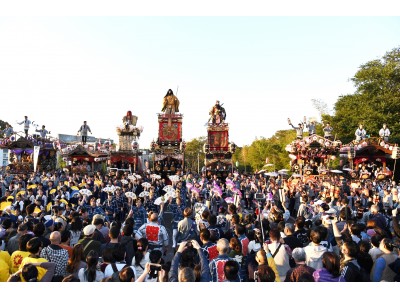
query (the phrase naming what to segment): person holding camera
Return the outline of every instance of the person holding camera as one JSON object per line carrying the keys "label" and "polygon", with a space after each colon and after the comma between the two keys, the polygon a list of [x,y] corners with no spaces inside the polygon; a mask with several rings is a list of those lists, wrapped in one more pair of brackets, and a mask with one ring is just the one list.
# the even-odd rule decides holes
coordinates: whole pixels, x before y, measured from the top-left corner
{"label": "person holding camera", "polygon": [[147,262],[143,271],[142,275],[137,278],[136,282],[147,282],[149,281],[145,279],[148,277],[152,277],[155,276],[157,282],[164,282],[165,275],[165,271],[160,264],[151,263]]}
{"label": "person holding camera", "polygon": [[[179,268],[183,254],[183,252],[188,251],[191,249],[195,249],[200,259],[200,267],[201,273],[199,281],[202,282],[210,282],[211,280],[210,270],[208,265],[208,261],[204,253],[199,244],[195,239],[190,241],[185,241],[181,242],[171,264],[171,268],[169,274],[169,282],[195,282],[196,280],[194,269],[190,267]],[[230,261],[231,260],[226,254],[226,256]],[[223,273],[223,267],[222,270]]]}

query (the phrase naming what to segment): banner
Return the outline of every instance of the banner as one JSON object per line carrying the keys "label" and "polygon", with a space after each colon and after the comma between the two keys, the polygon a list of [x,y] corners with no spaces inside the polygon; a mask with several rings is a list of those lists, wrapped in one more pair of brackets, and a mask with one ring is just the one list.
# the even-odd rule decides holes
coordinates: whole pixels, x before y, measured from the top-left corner
{"label": "banner", "polygon": [[210,146],[210,151],[223,151],[227,152],[229,149],[229,139],[228,132],[229,131],[226,130],[222,131],[208,131],[208,142]]}
{"label": "banner", "polygon": [[40,146],[34,146],[33,161],[34,159],[34,172],[36,172],[38,160],[40,148]]}
{"label": "banner", "polygon": [[174,142],[179,142],[181,141],[182,133],[182,123],[177,121],[173,119],[171,124],[164,120],[159,121],[159,141],[161,142],[166,141],[164,142],[169,142],[173,141]]}

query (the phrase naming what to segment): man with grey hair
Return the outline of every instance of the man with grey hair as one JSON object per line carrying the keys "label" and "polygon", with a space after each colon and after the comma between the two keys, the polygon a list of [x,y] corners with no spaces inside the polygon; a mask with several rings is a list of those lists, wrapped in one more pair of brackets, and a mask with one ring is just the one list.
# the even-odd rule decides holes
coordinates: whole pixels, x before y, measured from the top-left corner
{"label": "man with grey hair", "polygon": [[292,252],[292,256],[296,264],[296,266],[288,271],[286,275],[285,282],[298,282],[300,277],[305,274],[307,273],[311,275],[312,277],[312,275],[315,270],[315,269],[306,265],[306,254],[303,248],[297,247],[299,248],[295,248]]}
{"label": "man with grey hair", "polygon": [[50,240],[51,244],[43,249],[40,253],[40,257],[47,259],[49,262],[53,262],[56,264],[54,276],[58,276],[63,277],[67,274],[66,268],[68,263],[68,257],[69,259],[68,251],[60,247],[61,239],[61,235],[59,231],[53,231],[50,236]]}
{"label": "man with grey hair", "polygon": [[379,212],[380,210],[378,205],[376,204],[372,204],[370,210],[371,212],[370,217],[369,219],[375,221],[377,226],[389,233],[390,233],[390,230],[388,228],[386,218]]}
{"label": "man with grey hair", "polygon": [[285,236],[283,239],[286,245],[287,244],[289,246],[292,251],[296,248],[299,247],[303,247],[303,243],[294,235],[295,229],[295,228],[294,224],[290,223],[286,223],[284,228],[284,232]]}
{"label": "man with grey hair", "polygon": [[149,217],[149,222],[142,225],[138,230],[136,236],[140,238],[146,238],[149,242],[149,249],[154,250],[156,249],[161,251],[163,250],[165,256],[169,242],[169,237],[166,229],[163,225],[159,224],[159,217],[157,213],[153,212]]}
{"label": "man with grey hair", "polygon": [[[209,265],[211,276],[213,282],[221,282],[225,281],[225,277],[224,268],[227,261],[230,261],[235,259],[229,257],[228,255],[229,247],[229,243],[227,239],[223,238],[222,238],[217,241],[217,250],[219,254],[219,255],[210,262]],[[238,274],[240,274],[240,266],[238,266],[239,270]]]}

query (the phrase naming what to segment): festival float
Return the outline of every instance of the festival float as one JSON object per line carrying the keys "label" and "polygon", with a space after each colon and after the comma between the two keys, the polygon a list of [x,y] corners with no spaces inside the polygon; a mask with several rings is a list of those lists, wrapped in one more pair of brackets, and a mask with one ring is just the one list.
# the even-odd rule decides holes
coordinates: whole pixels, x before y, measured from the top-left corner
{"label": "festival float", "polygon": [[102,144],[100,142],[96,143],[87,143],[83,145],[79,143],[64,145],[60,146],[60,151],[63,161],[66,162],[67,168],[69,172],[80,174],[91,174],[97,171],[104,172],[106,163],[110,155],[111,146],[111,142],[106,142]]}
{"label": "festival float", "polygon": [[330,165],[336,158],[339,152],[342,142],[339,140],[331,140],[315,134],[300,139],[297,139],[287,145],[285,149],[289,154],[291,170],[297,174],[304,175],[325,176],[329,174]]}
{"label": "festival float", "polygon": [[30,135],[26,138],[16,133],[7,138],[0,139],[0,148],[4,149],[8,149],[8,156],[9,162],[6,168],[10,173],[21,174],[28,173],[34,171],[34,151],[35,147],[38,147],[37,166],[37,171],[48,171],[55,170],[56,166],[56,149],[52,140],[47,138],[45,139],[39,138],[38,135]]}
{"label": "festival float", "polygon": [[203,145],[203,150],[205,154],[206,177],[210,177],[213,175],[223,179],[227,177],[229,173],[233,173],[232,156],[236,148],[235,144],[229,142],[229,124],[225,122],[226,116],[225,110],[218,100],[209,113],[210,117],[207,123],[207,142]]}
{"label": "festival float", "polygon": [[119,146],[117,151],[111,151],[110,156],[108,163],[108,167],[112,169],[124,170],[128,170],[130,172],[142,172],[141,156],[142,154],[139,148],[138,140],[140,136],[143,131],[143,126],[137,127],[137,123],[138,117],[133,115],[129,110],[122,120],[124,123],[116,128],[117,134],[119,138]]}
{"label": "festival float", "polygon": [[348,172],[349,176],[354,179],[369,179],[375,176],[379,180],[383,180],[392,177],[393,173],[389,168],[389,165],[392,166],[395,159],[399,158],[397,149],[397,144],[393,144],[386,142],[381,138],[377,137],[369,137],[356,142],[356,140],[344,145],[340,149],[340,163],[344,170]]}
{"label": "festival float", "polygon": [[151,141],[150,150],[153,154],[153,172],[159,175],[163,178],[167,178],[171,175],[180,174],[184,168],[184,154],[186,145],[182,138],[182,124],[183,114],[179,113],[179,100],[170,89],[165,96],[163,102],[162,113],[158,113],[158,137],[156,141]]}

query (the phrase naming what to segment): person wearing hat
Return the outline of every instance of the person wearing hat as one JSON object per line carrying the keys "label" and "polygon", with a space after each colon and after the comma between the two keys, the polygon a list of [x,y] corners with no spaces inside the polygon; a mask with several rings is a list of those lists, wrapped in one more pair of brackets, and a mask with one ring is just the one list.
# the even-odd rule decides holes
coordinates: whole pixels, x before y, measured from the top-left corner
{"label": "person wearing hat", "polygon": [[389,136],[390,136],[390,132],[389,128],[388,128],[386,123],[384,123],[382,128],[381,128],[379,132],[379,136],[385,141],[383,142],[388,142]]}
{"label": "person wearing hat", "polygon": [[321,219],[325,212],[329,210],[330,209],[328,204],[327,204],[321,200],[319,200],[315,203],[315,207],[316,213],[312,219],[311,219],[314,224],[316,221]]}
{"label": "person wearing hat", "polygon": [[174,95],[172,90],[170,89],[169,89],[163,99],[163,103],[162,110],[160,110],[166,114],[174,114],[178,112],[179,112],[179,105],[180,103],[177,97]]}
{"label": "person wearing hat", "polygon": [[24,124],[25,138],[29,137],[28,136],[28,132],[31,124],[34,124],[34,122],[29,120],[28,117],[29,116],[24,116],[24,120],[20,122],[18,122],[16,123],[20,125]]}
{"label": "person wearing hat", "polygon": [[225,109],[220,105],[220,101],[216,99],[216,103],[212,108],[209,113],[212,124],[217,124],[217,125],[222,123],[225,121],[226,115]]}
{"label": "person wearing hat", "polygon": [[48,220],[44,222],[45,229],[44,238],[45,236],[48,240],[50,236],[50,235],[54,230],[55,224],[54,220],[51,218],[48,219]]}
{"label": "person wearing hat", "polygon": [[85,226],[83,230],[84,238],[78,241],[78,244],[82,244],[83,246],[83,252],[85,258],[91,250],[95,251],[98,254],[102,253],[101,252],[101,242],[98,241],[93,239],[93,235],[96,229],[95,225],[90,224],[90,225]]}

